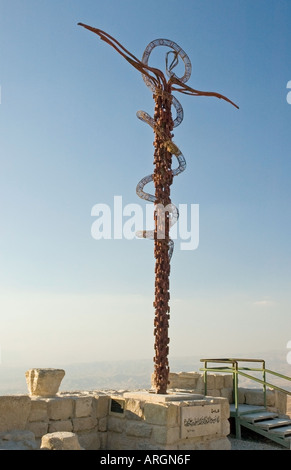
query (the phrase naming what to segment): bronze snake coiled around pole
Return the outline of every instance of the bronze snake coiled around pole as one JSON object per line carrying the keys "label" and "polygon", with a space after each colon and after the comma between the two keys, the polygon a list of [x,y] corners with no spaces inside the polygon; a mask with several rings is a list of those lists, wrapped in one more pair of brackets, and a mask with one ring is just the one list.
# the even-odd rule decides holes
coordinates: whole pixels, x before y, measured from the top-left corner
{"label": "bronze snake coiled around pole", "polygon": [[[166,73],[170,79],[174,77],[184,84],[190,78],[192,69],[190,60],[186,53],[174,42],[166,39],[157,39],[148,44],[143,54],[142,63],[148,66],[148,59],[153,49],[158,46],[167,46],[174,50],[174,58],[170,64],[168,64],[169,55],[171,51],[166,54]],[[186,161],[182,153],[176,145],[163,134],[163,129],[159,128],[154,120],[149,114],[144,111],[137,111],[137,117],[151,126],[155,133],[157,133],[163,140],[164,145],[171,154],[175,155],[178,161],[178,167],[172,171],[173,176],[176,176],[185,170],[186,166]],[[183,119],[183,109],[179,101],[171,94],[163,90],[156,86],[152,82],[147,76],[143,74],[143,78],[147,86],[151,89],[154,94],[161,94],[168,97],[174,107],[176,112],[176,116],[173,122],[173,127],[180,125]],[[141,198],[151,202],[156,203],[156,197],[144,191],[145,185],[153,181],[155,175],[151,174],[143,178],[138,184],[136,190],[137,195]],[[179,55],[185,64],[185,72],[182,78],[178,78],[172,70],[178,63]],[[170,228],[177,222],[179,215],[178,209],[175,205],[171,204],[168,208],[171,214],[170,219]],[[139,237],[148,238],[154,240],[154,230],[139,231],[135,234]],[[169,238],[169,259],[171,259],[174,246],[173,240]]]}

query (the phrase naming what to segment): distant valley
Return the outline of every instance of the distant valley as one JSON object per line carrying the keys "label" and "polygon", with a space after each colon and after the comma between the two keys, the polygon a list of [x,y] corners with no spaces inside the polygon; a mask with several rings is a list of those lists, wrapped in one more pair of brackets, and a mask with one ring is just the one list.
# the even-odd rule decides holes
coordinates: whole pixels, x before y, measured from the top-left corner
{"label": "distant valley", "polygon": [[[151,386],[151,375],[153,371],[153,364],[151,360],[130,360],[126,361],[101,361],[88,363],[60,364],[57,366],[64,369],[66,373],[61,385],[60,391],[93,390],[122,390],[149,389]],[[7,367],[4,365],[0,365],[0,395],[28,393],[25,378],[25,371],[29,368],[21,367]],[[270,351],[249,355],[249,357],[265,359],[267,368],[271,369],[291,377],[291,365],[287,363],[286,356],[288,351]],[[193,357],[170,358],[171,372],[190,371],[198,371],[202,364],[199,356]],[[276,385],[291,390],[291,380],[289,383],[279,378],[274,378],[270,375],[267,375],[267,380]],[[240,386],[247,387],[257,386],[248,379],[241,377],[239,381]],[[245,357],[245,355],[237,354],[236,357]],[[261,377],[260,373],[255,375]]]}

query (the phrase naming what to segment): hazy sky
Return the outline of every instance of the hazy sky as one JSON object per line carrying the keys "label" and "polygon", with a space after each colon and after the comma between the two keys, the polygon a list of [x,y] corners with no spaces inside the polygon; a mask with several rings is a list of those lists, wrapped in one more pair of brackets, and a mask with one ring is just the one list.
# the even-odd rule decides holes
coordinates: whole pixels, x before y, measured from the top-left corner
{"label": "hazy sky", "polygon": [[[197,89],[222,93],[238,104],[239,111],[224,101],[208,97],[177,96],[184,108],[184,122],[174,130],[174,140],[186,158],[187,170],[173,180],[172,199],[175,204],[199,204],[200,237],[198,249],[183,251],[176,245],[171,264],[171,287],[170,356],[232,356],[238,353],[248,357],[260,350],[284,349],[291,338],[291,257],[290,242],[291,106],[287,100],[287,84],[291,79],[291,0],[66,0],[0,0],[0,162],[0,341],[3,365],[28,365],[32,367],[54,367],[66,363],[110,359],[149,358],[153,357],[153,325],[154,267],[153,242],[146,240],[95,240],[90,233],[95,218],[90,214],[95,204],[106,204],[113,210],[114,196],[122,196],[123,205],[134,204],[146,205],[135,194],[136,183],[153,170],[153,131],[136,117],[136,111],[144,110],[153,115],[154,105],[151,91],[146,87],[140,74],[97,36],[77,25],[80,21],[108,32],[140,59],[149,41],[159,38],[172,39],[188,53],[193,69],[188,85]],[[164,70],[158,51],[151,58]]]}

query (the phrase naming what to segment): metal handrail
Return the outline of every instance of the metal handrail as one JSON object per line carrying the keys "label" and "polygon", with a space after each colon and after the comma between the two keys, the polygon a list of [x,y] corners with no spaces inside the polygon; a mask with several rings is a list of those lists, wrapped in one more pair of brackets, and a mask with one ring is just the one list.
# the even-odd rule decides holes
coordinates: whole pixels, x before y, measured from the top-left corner
{"label": "metal handrail", "polygon": [[277,372],[273,371],[269,369],[265,369],[266,372],[274,375],[287,380],[291,381],[291,377],[286,376]]}
{"label": "metal handrail", "polygon": [[[291,392],[266,381],[266,373],[291,381],[291,377],[289,377],[266,368],[265,365],[265,360],[261,359],[230,358],[229,358],[220,358],[216,359],[202,359],[199,361],[204,362],[204,368],[199,369],[204,372],[204,383],[205,395],[207,395],[207,372],[220,372],[231,373],[233,377],[233,399],[235,407],[235,422],[236,436],[239,440],[241,437],[241,425],[239,409],[238,390],[238,381],[239,375],[245,377],[263,385],[264,406],[267,407],[267,386],[277,390],[287,395],[291,395]],[[239,367],[239,362],[261,363],[261,368],[255,367]],[[260,379],[242,371],[262,372],[263,377]],[[213,363],[224,364],[224,367],[208,367],[208,363]],[[272,438],[275,440],[279,438]]]}
{"label": "metal handrail", "polygon": [[[236,425],[236,435],[240,436],[239,412],[238,393],[238,376],[240,375],[250,379],[263,385],[264,401],[264,406],[267,407],[267,397],[266,399],[267,386],[277,390],[287,395],[291,395],[291,392],[266,381],[266,372],[284,379],[291,381],[291,377],[286,376],[277,372],[265,368],[265,360],[261,359],[230,358],[222,358],[218,359],[201,359],[200,362],[204,362],[204,368],[199,369],[204,372],[204,385],[205,395],[207,395],[207,372],[219,372],[232,373],[233,377],[233,399],[235,407]],[[262,368],[243,367],[239,367],[239,362],[262,363]],[[207,367],[207,362],[218,363],[231,364],[231,367]],[[256,372],[262,372],[263,376],[262,380],[244,372],[244,370]]]}
{"label": "metal handrail", "polygon": [[254,359],[236,358],[226,358],[212,359],[206,358],[208,359],[200,359],[200,362],[217,362],[215,363],[224,362],[265,362],[265,360],[261,359]]}
{"label": "metal handrail", "polygon": [[[204,368],[200,368],[201,371],[204,371],[206,379],[207,377],[206,373],[211,371],[216,372],[222,372],[236,374],[244,376],[250,379],[262,384],[276,389],[281,391],[291,396],[291,392],[268,382],[265,379],[265,374],[268,373],[281,378],[291,381],[291,377],[282,374],[264,367],[261,368],[238,367],[238,362],[250,362],[255,363],[261,362],[263,366],[265,366],[265,360],[261,359],[230,358],[224,358],[222,359],[201,359],[200,362],[204,362]],[[207,362],[224,363],[228,363],[232,364],[232,367],[207,367]],[[256,372],[262,372],[264,376],[264,380],[259,379],[243,372],[241,372],[245,370]],[[204,384],[207,386],[207,379]]]}

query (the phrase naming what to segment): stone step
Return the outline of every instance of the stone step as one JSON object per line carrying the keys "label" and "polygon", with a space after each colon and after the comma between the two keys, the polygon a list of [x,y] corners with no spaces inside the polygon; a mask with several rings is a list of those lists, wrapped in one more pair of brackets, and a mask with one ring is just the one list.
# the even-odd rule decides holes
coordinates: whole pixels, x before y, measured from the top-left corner
{"label": "stone step", "polygon": [[[239,415],[241,415],[246,414],[266,411],[266,408],[263,406],[257,405],[259,406],[244,404],[239,404],[238,409]],[[230,412],[233,417],[235,414],[235,406],[234,404],[230,404]]]}
{"label": "stone step", "polygon": [[291,425],[291,419],[275,418],[273,419],[266,420],[260,421],[255,423],[255,426],[263,429],[267,430],[278,427],[283,426]]}
{"label": "stone step", "polygon": [[249,422],[254,424],[255,423],[266,420],[270,420],[273,418],[277,418],[278,416],[278,414],[276,413],[265,411],[261,412],[257,412],[253,413],[245,414],[240,417],[241,420],[245,420]]}
{"label": "stone step", "polygon": [[276,434],[278,436],[283,437],[287,436],[291,436],[291,427],[290,425],[288,426],[283,426],[279,428],[275,428],[270,431],[272,434]]}

